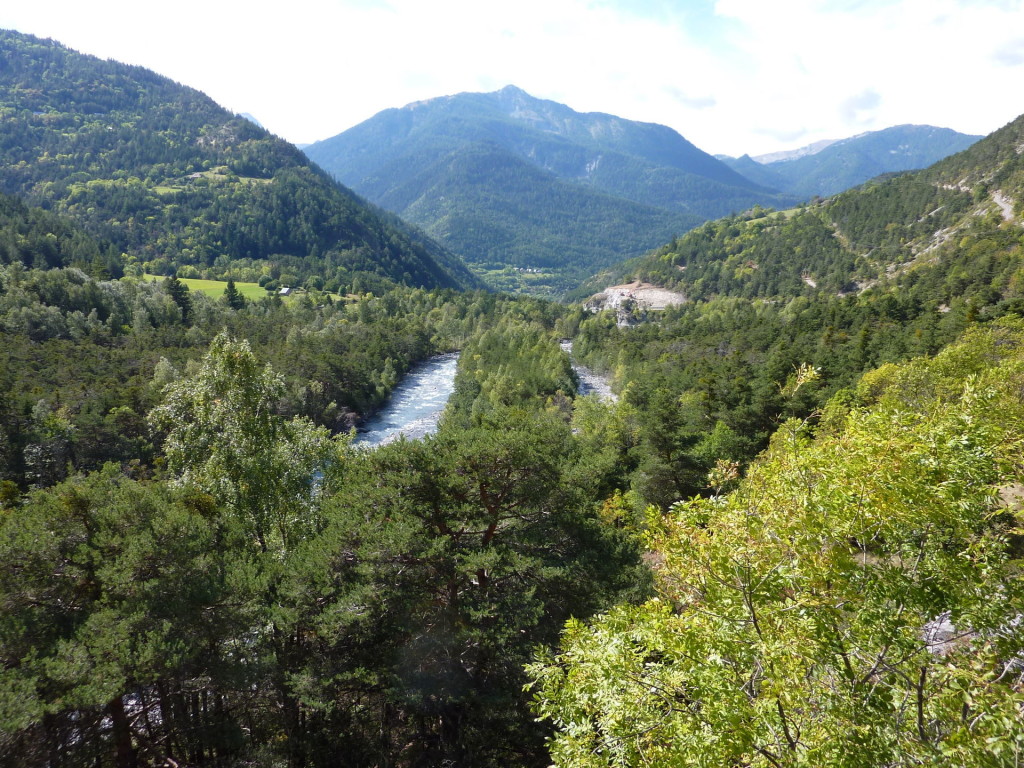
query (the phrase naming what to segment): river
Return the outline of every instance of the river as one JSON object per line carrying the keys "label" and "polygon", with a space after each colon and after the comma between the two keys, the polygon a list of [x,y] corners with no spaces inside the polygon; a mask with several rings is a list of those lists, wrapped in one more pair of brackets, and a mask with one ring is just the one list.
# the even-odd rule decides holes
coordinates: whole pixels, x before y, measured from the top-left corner
{"label": "river", "polygon": [[576,362],[572,355],[572,340],[565,340],[560,343],[561,348],[569,355],[571,364],[576,373],[579,382],[578,395],[595,395],[600,399],[614,402],[619,398],[611,389],[607,378]]}
{"label": "river", "polygon": [[[395,389],[384,406],[359,428],[354,444],[372,447],[386,444],[403,435],[408,439],[419,439],[436,431],[440,417],[453,390],[458,357],[458,352],[433,357],[412,367]],[[595,395],[604,400],[614,401],[618,398],[611,390],[606,378],[572,360],[572,341],[563,341],[560,346],[569,356],[579,381],[579,395]]]}
{"label": "river", "polygon": [[440,417],[453,390],[458,356],[458,352],[433,357],[412,367],[402,380],[394,389],[385,405],[360,427],[355,441],[357,445],[376,446],[388,443],[403,435],[408,439],[418,439],[436,431]]}

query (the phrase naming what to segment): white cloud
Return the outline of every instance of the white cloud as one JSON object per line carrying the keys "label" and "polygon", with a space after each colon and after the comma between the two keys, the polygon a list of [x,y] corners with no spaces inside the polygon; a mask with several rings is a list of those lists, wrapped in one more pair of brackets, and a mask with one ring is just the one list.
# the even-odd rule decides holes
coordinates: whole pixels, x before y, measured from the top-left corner
{"label": "white cloud", "polygon": [[1024,64],[1024,38],[1018,38],[1018,39],[1007,41],[993,53],[993,57],[996,63],[1008,67],[1016,67]]}
{"label": "white cloud", "polygon": [[876,90],[869,88],[844,100],[840,106],[840,114],[846,126],[853,127],[869,128],[874,127],[877,111],[882,102],[882,98]]}
{"label": "white cloud", "polygon": [[669,85],[665,87],[665,93],[687,108],[698,110],[703,110],[712,108],[717,105],[717,99],[712,96],[706,96],[692,95],[674,86]]}
{"label": "white cloud", "polygon": [[635,119],[668,124],[707,151],[758,154],[862,130],[903,123],[928,123],[984,134],[1024,112],[1024,102],[1008,67],[1023,61],[1020,32],[1024,27],[1022,0],[788,0],[784,7],[761,0],[537,0],[495,3],[460,0],[294,0],[286,5],[231,1],[183,0],[173,3],[141,3],[124,0],[38,0],[0,8],[0,26],[52,37],[89,53],[141,64],[204,91],[232,110],[250,112],[270,129],[294,141],[305,142],[333,135],[388,107],[460,91],[493,90],[510,83],[583,111],[604,111]]}

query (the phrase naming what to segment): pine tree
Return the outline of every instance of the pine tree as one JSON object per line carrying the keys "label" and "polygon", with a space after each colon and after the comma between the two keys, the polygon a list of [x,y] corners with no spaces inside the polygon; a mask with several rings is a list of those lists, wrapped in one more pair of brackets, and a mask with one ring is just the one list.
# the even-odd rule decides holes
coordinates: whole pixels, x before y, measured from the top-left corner
{"label": "pine tree", "polygon": [[176,275],[171,275],[164,279],[164,289],[172,299],[178,306],[181,312],[183,322],[188,324],[191,316],[192,304],[188,286],[181,282]]}
{"label": "pine tree", "polygon": [[244,308],[245,303],[245,299],[237,289],[233,280],[229,278],[224,293],[224,299],[229,307],[236,310]]}

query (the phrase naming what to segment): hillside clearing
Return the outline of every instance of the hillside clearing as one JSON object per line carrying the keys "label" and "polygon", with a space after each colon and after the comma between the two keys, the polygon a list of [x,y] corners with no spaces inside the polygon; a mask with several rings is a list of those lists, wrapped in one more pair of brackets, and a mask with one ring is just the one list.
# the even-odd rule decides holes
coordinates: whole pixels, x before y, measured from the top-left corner
{"label": "hillside clearing", "polygon": [[[193,278],[179,278],[179,280],[191,290],[203,293],[216,298],[222,296],[227,286],[227,281],[222,281]],[[248,300],[257,301],[267,296],[268,292],[256,282],[236,282],[235,286],[241,295]],[[155,281],[164,280],[162,276],[149,274],[145,274],[144,279],[148,281]]]}

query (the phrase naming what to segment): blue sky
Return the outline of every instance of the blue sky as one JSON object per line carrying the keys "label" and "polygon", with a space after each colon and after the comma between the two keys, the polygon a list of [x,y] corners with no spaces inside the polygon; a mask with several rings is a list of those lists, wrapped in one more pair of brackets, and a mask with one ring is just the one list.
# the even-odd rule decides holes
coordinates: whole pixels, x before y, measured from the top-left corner
{"label": "blue sky", "polygon": [[253,113],[267,128],[298,144],[332,136],[386,108],[461,91],[489,91],[511,84],[578,109],[667,124],[710,153],[760,154],[905,123],[940,125],[971,133],[987,134],[1024,112],[1024,0],[546,0],[431,0],[292,0],[288,3],[226,0],[90,0],[33,0],[0,6],[0,26],[53,38],[84,52],[145,66],[203,91],[233,111]]}

